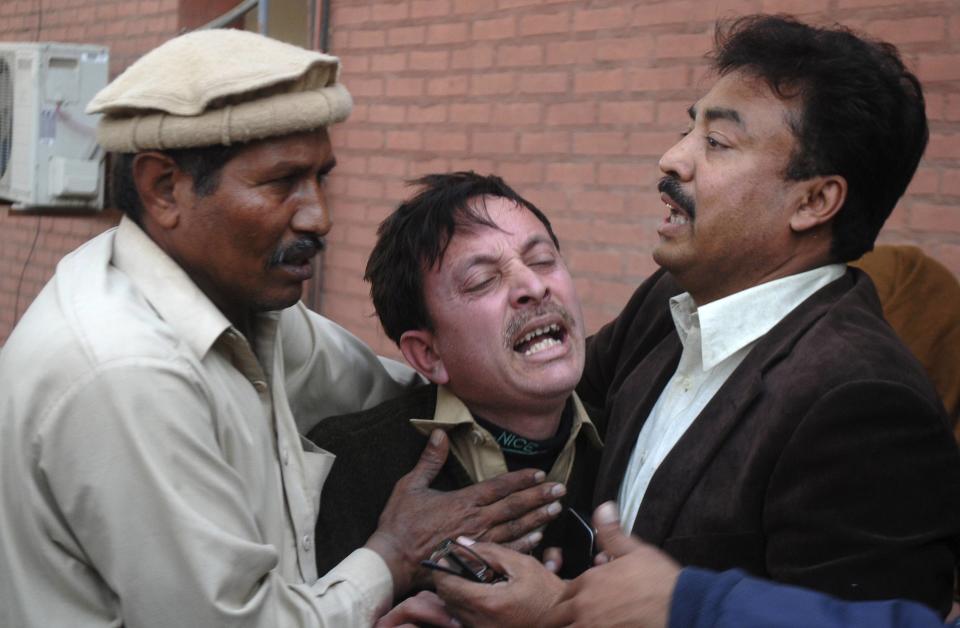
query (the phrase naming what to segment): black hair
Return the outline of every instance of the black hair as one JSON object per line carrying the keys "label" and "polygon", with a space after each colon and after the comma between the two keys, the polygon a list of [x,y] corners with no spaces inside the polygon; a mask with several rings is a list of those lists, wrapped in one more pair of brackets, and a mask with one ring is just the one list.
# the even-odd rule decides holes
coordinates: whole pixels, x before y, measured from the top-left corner
{"label": "black hair", "polygon": [[[221,145],[160,151],[168,155],[176,162],[178,167],[192,178],[194,192],[199,196],[208,196],[218,189],[222,168],[242,149],[243,144],[226,146]],[[111,172],[111,200],[114,205],[141,227],[144,208],[133,178],[133,163],[136,153],[114,153],[112,157]]]}
{"label": "black hair", "polygon": [[423,277],[425,272],[440,263],[455,232],[477,226],[498,228],[486,211],[484,197],[498,197],[510,200],[533,213],[544,226],[559,250],[559,242],[548,219],[538,208],[518,194],[499,177],[492,175],[483,176],[470,171],[427,175],[408,183],[422,187],[415,195],[404,202],[379,225],[376,242],[367,263],[364,279],[371,284],[370,293],[378,316],[387,335],[398,345],[403,332],[414,329],[433,330],[423,289]]}
{"label": "black hair", "polygon": [[763,80],[780,99],[800,98],[801,115],[790,123],[798,144],[784,174],[788,180],[804,180],[820,175],[840,175],[847,181],[848,189],[845,203],[833,221],[831,256],[837,261],[854,260],[873,248],[874,240],[914,175],[929,138],[922,87],[915,75],[906,69],[894,45],[859,36],[839,25],[828,28],[813,27],[783,15],[753,15],[720,22],[717,26],[712,63],[722,76],[738,70]]}

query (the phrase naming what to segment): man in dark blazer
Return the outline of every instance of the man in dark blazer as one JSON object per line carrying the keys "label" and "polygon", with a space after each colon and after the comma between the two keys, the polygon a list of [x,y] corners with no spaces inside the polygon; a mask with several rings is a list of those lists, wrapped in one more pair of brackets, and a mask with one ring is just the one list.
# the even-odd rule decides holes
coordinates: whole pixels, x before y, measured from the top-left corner
{"label": "man in dark blazer", "polygon": [[[631,528],[635,535],[666,550],[682,564],[722,570],[738,567],[757,575],[822,590],[847,599],[905,598],[919,600],[944,612],[949,606],[960,505],[957,451],[935,392],[914,359],[883,321],[871,281],[853,269],[806,300],[761,338],[658,466]],[[595,499],[619,499],[625,473],[643,425],[678,365],[683,348],[665,303],[683,290],[671,275],[661,270],[639,289],[618,319],[589,342],[589,366],[579,390],[585,398],[605,405],[610,417]]]}
{"label": "man in dark blazer", "polygon": [[315,443],[338,456],[323,489],[315,542],[318,568],[331,566],[365,542],[374,530],[396,482],[414,466],[433,429],[443,429],[449,436],[452,451],[430,486],[436,490],[454,490],[521,468],[539,468],[549,481],[565,484],[566,493],[555,507],[557,518],[543,530],[536,553],[547,547],[563,547],[563,573],[572,576],[592,565],[593,533],[588,522],[601,444],[599,435],[573,391],[582,373],[584,348],[582,315],[572,279],[559,252],[557,240],[545,215],[496,177],[467,172],[423,177],[420,190],[383,222],[366,270],[375,307],[386,333],[397,343],[407,361],[432,384],[360,413],[326,419],[308,435]]}
{"label": "man in dark blazer", "polygon": [[[874,287],[863,273],[844,265],[869,249],[912,177],[929,137],[921,86],[890,45],[869,41],[841,28],[815,28],[781,16],[750,16],[719,25],[712,60],[717,82],[690,110],[690,130],[661,158],[659,191],[668,211],[653,258],[663,267],[638,289],[620,316],[588,341],[586,369],[577,393],[607,426],[595,501],[617,500],[623,527],[685,564],[721,570],[738,567],[754,574],[852,599],[906,598],[921,601],[943,614],[949,609],[960,526],[960,458],[941,402],[917,362],[885,322]],[[495,593],[438,575],[438,591],[452,610],[469,621],[517,612],[506,600],[534,595],[543,609],[568,599],[582,611],[617,598],[627,605],[636,583],[618,557],[567,586],[509,556],[498,564],[519,574]],[[602,614],[616,621],[618,612],[605,607]]]}
{"label": "man in dark blazer", "polygon": [[[871,248],[878,231],[909,183],[927,140],[922,88],[893,51],[840,30],[815,29],[780,17],[745,18],[720,31],[714,62],[720,78],[691,111],[691,131],[660,159],[662,198],[669,210],[654,257],[663,268],[640,287],[620,316],[591,339],[581,395],[609,415],[608,445],[599,474],[596,500],[618,499],[623,519],[636,535],[667,550],[682,563],[718,569],[741,567],[755,574],[822,590],[849,599],[907,598],[922,601],[943,612],[948,609],[960,522],[960,459],[940,400],[917,362],[885,322],[873,284],[861,272],[841,266]],[[659,446],[647,425],[684,385],[683,354],[702,349],[704,366],[718,346],[740,342],[743,324],[770,326],[746,344],[747,352],[700,405],[674,411],[668,421],[690,423],[656,465],[637,509],[624,508],[632,497],[628,469]],[[704,337],[700,347],[684,346],[683,307],[691,303]]]}

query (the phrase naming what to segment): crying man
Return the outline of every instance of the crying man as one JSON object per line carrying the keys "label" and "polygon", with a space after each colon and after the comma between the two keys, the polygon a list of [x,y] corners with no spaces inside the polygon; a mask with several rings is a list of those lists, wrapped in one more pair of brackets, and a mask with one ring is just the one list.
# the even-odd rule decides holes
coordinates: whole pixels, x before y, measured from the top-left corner
{"label": "crying man", "polygon": [[309,435],[320,446],[338,455],[329,481],[324,485],[316,537],[319,567],[331,566],[358,546],[373,532],[395,482],[412,468],[433,429],[443,429],[449,437],[451,453],[430,487],[437,490],[453,490],[523,468],[539,468],[549,481],[563,483],[548,511],[557,517],[540,532],[533,532],[537,554],[551,546],[564,548],[562,575],[573,576],[590,566],[593,555],[592,532],[576,513],[588,514],[601,443],[598,433],[574,392],[584,365],[584,328],[579,300],[550,222],[542,212],[496,177],[461,172],[426,176],[417,182],[421,188],[383,222],[365,272],[376,310],[384,329],[410,364],[432,384],[364,412],[325,420]]}

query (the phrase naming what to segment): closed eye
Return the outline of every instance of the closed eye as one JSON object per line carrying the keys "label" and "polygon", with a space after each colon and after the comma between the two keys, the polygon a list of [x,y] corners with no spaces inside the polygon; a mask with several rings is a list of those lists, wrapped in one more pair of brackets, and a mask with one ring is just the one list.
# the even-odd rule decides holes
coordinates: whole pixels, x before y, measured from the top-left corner
{"label": "closed eye", "polygon": [[465,288],[465,292],[472,293],[480,292],[490,287],[494,284],[496,277],[492,276],[486,278],[482,278],[468,283]]}
{"label": "closed eye", "polygon": [[554,266],[556,262],[555,258],[549,258],[541,259],[530,262],[530,266],[533,267],[548,268]]}

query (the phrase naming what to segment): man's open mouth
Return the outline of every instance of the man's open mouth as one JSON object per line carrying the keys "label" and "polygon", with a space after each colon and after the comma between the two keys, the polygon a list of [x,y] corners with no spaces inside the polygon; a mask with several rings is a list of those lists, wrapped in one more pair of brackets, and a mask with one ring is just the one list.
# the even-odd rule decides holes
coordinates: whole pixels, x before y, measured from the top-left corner
{"label": "man's open mouth", "polygon": [[678,179],[671,176],[664,176],[658,182],[658,190],[661,194],[661,200],[666,206],[670,212],[665,222],[674,225],[687,225],[695,220],[696,212],[694,200],[684,192]]}
{"label": "man's open mouth", "polygon": [[665,193],[661,194],[661,200],[670,212],[667,218],[667,223],[678,225],[687,225],[690,221],[689,214],[676,203],[670,196]]}
{"label": "man's open mouth", "polygon": [[561,322],[555,322],[548,324],[540,325],[522,334],[518,340],[513,344],[513,350],[525,356],[530,356],[555,346],[563,344],[567,334],[566,326]]}

